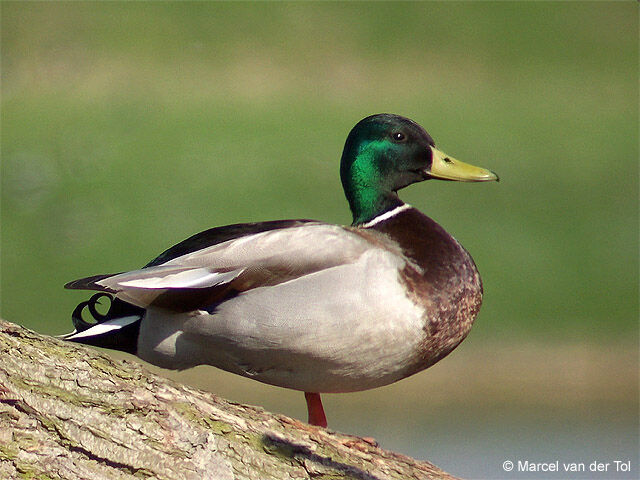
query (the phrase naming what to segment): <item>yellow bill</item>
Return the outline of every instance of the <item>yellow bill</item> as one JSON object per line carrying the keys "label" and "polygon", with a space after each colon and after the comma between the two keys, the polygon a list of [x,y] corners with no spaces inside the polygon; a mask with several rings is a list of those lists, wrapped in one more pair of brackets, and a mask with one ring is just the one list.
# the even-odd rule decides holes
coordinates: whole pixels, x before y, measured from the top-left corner
{"label": "yellow bill", "polygon": [[432,164],[428,174],[432,177],[438,179],[454,181],[471,182],[499,181],[498,175],[492,171],[479,167],[464,163],[456,159],[449,156],[431,146],[432,152]]}

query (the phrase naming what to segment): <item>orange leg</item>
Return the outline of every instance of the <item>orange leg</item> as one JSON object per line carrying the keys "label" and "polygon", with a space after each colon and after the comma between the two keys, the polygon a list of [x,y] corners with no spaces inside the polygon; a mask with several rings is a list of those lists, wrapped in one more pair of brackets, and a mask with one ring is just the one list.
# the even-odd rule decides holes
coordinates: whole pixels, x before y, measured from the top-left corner
{"label": "orange leg", "polygon": [[327,428],[327,421],[323,407],[320,395],[319,393],[315,393],[305,392],[305,398],[307,403],[308,413],[308,422],[309,424],[323,427]]}

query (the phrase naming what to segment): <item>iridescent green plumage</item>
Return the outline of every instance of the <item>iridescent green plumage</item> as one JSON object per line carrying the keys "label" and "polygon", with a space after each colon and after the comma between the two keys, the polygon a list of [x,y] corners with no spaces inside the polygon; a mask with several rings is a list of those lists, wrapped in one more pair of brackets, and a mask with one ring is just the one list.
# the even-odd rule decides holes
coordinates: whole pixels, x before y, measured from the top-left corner
{"label": "iridescent green plumage", "polygon": [[354,225],[363,223],[402,204],[396,191],[410,184],[427,179],[425,172],[431,161],[430,147],[434,142],[425,130],[413,121],[396,115],[380,114],[365,118],[354,127],[347,139],[342,156],[340,173],[344,190],[352,212]]}

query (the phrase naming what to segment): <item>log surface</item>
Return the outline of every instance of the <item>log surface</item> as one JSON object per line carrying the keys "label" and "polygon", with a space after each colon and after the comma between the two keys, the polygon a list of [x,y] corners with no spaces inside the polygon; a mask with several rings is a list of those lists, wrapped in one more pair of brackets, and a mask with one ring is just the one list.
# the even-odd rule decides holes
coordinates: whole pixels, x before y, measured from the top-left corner
{"label": "log surface", "polygon": [[152,374],[141,365],[130,361],[113,359],[93,349],[41,335],[0,319],[0,478],[87,479],[134,479],[226,480],[351,479],[374,480],[399,479],[454,479],[432,464],[380,449],[372,441],[311,426],[285,416],[272,414],[260,408],[235,403]]}

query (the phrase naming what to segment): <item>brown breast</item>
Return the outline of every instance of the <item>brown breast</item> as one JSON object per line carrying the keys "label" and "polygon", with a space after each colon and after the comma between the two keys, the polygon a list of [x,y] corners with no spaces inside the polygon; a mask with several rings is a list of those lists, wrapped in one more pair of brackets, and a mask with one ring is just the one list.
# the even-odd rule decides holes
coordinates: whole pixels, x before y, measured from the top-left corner
{"label": "brown breast", "polygon": [[409,298],[425,309],[424,324],[424,335],[416,364],[411,373],[427,368],[451,352],[467,335],[480,308],[482,301],[482,283],[474,261],[466,250],[437,223],[414,208],[409,208],[362,231],[366,236],[366,231],[381,233],[395,245],[407,259],[407,265],[400,274],[401,281],[405,283]]}

